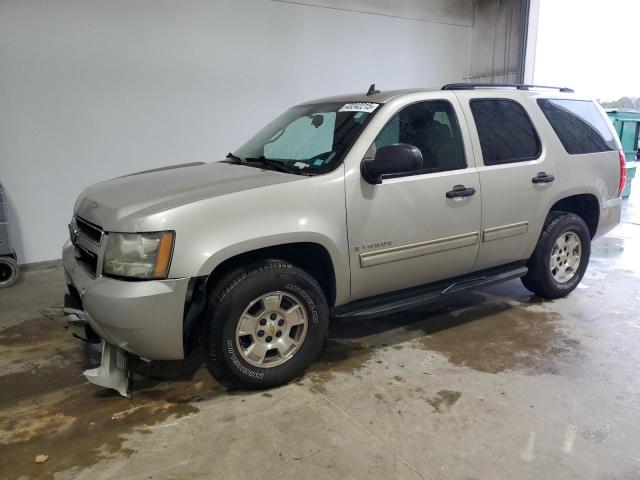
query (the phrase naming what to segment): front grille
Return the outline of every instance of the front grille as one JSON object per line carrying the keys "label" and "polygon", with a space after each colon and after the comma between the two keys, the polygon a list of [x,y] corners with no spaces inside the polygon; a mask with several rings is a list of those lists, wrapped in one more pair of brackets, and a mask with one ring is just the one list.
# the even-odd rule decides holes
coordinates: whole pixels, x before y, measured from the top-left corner
{"label": "front grille", "polygon": [[79,246],[76,250],[76,256],[79,263],[86,269],[88,273],[95,277],[97,271],[98,259],[97,255],[87,251]]}
{"label": "front grille", "polygon": [[101,243],[103,232],[101,228],[76,216],[75,221],[79,232],[83,233],[87,237],[99,244]]}

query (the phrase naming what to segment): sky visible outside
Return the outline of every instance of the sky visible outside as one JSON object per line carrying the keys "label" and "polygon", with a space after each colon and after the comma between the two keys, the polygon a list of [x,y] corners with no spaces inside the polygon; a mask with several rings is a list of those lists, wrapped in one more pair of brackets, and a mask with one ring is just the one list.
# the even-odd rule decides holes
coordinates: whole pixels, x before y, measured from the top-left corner
{"label": "sky visible outside", "polygon": [[640,0],[541,0],[534,77],[535,84],[572,87],[577,91],[605,101],[616,100],[623,96],[640,96]]}

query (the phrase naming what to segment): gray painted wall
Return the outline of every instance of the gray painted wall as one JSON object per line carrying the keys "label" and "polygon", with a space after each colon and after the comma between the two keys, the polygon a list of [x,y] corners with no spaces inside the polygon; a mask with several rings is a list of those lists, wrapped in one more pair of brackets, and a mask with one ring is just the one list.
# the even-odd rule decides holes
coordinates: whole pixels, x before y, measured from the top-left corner
{"label": "gray painted wall", "polygon": [[477,0],[475,3],[470,70],[466,80],[472,82],[523,83],[523,71],[522,64],[524,55],[521,50],[525,44],[522,36],[526,36],[526,29],[523,20],[527,7],[528,0]]}
{"label": "gray painted wall", "polygon": [[59,258],[75,199],[85,186],[114,176],[174,163],[217,160],[239,145],[254,131],[292,104],[316,97],[352,91],[365,91],[374,80],[381,89],[439,85],[463,79],[467,74],[473,9],[471,0],[363,0],[290,2],[267,0],[176,1],[153,0],[119,1],[62,0],[54,2],[23,0],[1,0],[0,5],[0,179],[6,188],[10,205],[10,235],[22,263]]}

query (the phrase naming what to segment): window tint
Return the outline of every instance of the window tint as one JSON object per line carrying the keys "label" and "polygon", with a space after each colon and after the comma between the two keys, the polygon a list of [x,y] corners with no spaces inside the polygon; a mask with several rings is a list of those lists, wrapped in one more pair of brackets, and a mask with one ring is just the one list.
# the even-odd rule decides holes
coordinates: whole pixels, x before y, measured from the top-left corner
{"label": "window tint", "polygon": [[484,165],[491,165],[531,160],[537,158],[541,151],[540,140],[527,113],[521,105],[513,100],[503,99],[473,99],[470,104],[480,141]]}
{"label": "window tint", "polygon": [[413,145],[421,150],[423,157],[423,169],[414,173],[428,173],[466,168],[464,153],[458,121],[452,106],[449,102],[437,100],[420,102],[407,106],[394,116],[381,132],[368,152],[367,157],[374,158],[376,149],[396,143],[404,143]]}
{"label": "window tint", "polygon": [[584,154],[614,150],[616,146],[615,140],[602,115],[595,105],[591,101],[548,99],[539,99],[538,104],[547,118],[568,154]]}

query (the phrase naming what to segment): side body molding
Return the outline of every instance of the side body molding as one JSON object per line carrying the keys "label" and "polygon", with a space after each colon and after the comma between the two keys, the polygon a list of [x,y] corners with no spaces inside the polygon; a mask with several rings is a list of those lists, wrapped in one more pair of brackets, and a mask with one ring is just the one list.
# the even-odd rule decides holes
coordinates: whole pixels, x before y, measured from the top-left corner
{"label": "side body molding", "polygon": [[445,251],[452,250],[464,247],[477,245],[479,240],[479,232],[470,232],[470,233],[410,244],[393,247],[370,252],[364,252],[360,254],[360,264],[363,268],[425,255],[433,254]]}
{"label": "side body molding", "polygon": [[528,232],[529,222],[527,221],[520,222],[486,229],[483,230],[483,241],[486,242],[505,238],[513,236],[525,234]]}

